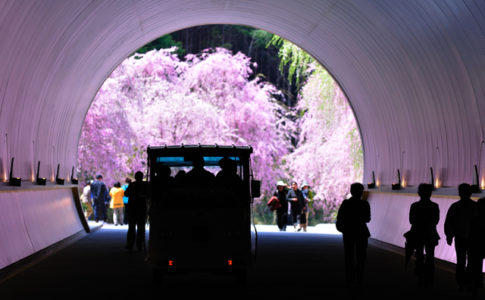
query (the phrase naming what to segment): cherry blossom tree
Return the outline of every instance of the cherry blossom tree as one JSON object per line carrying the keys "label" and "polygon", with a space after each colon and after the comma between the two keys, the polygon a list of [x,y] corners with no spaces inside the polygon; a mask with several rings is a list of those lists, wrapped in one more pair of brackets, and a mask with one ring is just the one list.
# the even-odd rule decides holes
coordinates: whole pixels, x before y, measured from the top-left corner
{"label": "cherry blossom tree", "polygon": [[290,65],[290,76],[295,76],[297,84],[301,85],[296,109],[301,113],[296,125],[299,130],[298,142],[295,150],[285,157],[286,164],[291,180],[299,183],[306,182],[311,186],[314,193],[314,209],[322,213],[324,221],[334,221],[337,210],[341,202],[348,194],[351,183],[362,180],[363,159],[360,135],[354,115],[344,93],[326,70],[307,53],[295,45],[276,36],[272,42],[281,45],[280,54],[282,58],[282,67],[285,63]]}
{"label": "cherry blossom tree", "polygon": [[300,92],[296,108],[285,107],[274,99],[284,97],[276,87],[253,75],[254,64],[250,58],[241,53],[234,54],[223,48],[208,49],[198,54],[188,54],[182,60],[175,54],[176,48],[154,50],[127,58],[108,78],[98,92],[85,119],[79,145],[78,162],[83,178],[92,177],[101,172],[109,185],[119,181],[139,170],[146,171],[146,149],[148,145],[178,144],[184,143],[252,145],[254,149],[253,168],[255,177],[261,179],[263,192],[266,197],[273,192],[276,180],[308,182],[314,193],[313,212],[323,221],[333,221],[338,207],[347,194],[351,183],[362,179],[362,148],[358,128],[352,111],[343,92],[329,74],[309,55],[293,44],[275,39],[273,43],[280,43],[283,64],[291,64],[290,76],[296,76]]}
{"label": "cherry blossom tree", "polygon": [[255,176],[262,179],[264,191],[272,189],[274,178],[285,176],[279,167],[282,158],[292,150],[289,139],[292,123],[286,119],[284,109],[273,99],[279,92],[276,88],[257,77],[250,80],[253,65],[248,57],[240,53],[233,54],[228,50],[220,48],[206,50],[198,55],[188,54],[184,60],[177,59],[173,48],[132,55],[113,72],[100,89],[93,102],[83,126],[79,147],[79,165],[85,178],[101,172],[108,184],[118,181],[138,170],[145,170],[146,151],[147,145],[179,144],[184,143],[251,145],[254,149],[253,164]]}

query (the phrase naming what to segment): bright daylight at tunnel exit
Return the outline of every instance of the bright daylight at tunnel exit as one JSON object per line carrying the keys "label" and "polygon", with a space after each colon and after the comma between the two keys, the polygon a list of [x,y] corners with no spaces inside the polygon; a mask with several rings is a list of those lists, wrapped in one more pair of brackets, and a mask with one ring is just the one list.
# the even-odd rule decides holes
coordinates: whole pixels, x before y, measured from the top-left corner
{"label": "bright daylight at tunnel exit", "polygon": [[[81,190],[100,173],[109,190],[116,183],[125,184],[126,177],[133,179],[136,171],[147,173],[147,146],[154,146],[190,144],[251,146],[254,151],[251,158],[254,178],[261,180],[261,197],[254,199],[253,210],[255,224],[277,224],[275,213],[268,203],[281,183],[289,190],[292,182],[296,182],[307,198],[305,226],[334,222],[340,203],[348,196],[350,183],[363,181],[363,156],[359,129],[352,110],[343,91],[327,71],[305,51],[281,37],[256,28],[234,25],[206,25],[185,29],[165,35],[138,49],[121,63],[104,82],[94,99],[84,121],[78,149],[78,175]],[[83,208],[89,220],[103,219],[113,223],[113,208],[107,208],[104,218],[95,214],[83,203]],[[288,226],[293,222],[288,210]],[[176,177],[176,169],[172,169],[171,177]]]}

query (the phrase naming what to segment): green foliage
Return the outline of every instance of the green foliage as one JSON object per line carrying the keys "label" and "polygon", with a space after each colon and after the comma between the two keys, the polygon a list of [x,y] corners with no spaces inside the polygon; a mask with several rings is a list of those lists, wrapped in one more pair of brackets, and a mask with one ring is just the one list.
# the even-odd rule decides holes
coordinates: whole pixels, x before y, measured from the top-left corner
{"label": "green foliage", "polygon": [[363,176],[363,152],[362,145],[360,139],[360,134],[358,130],[358,128],[354,128],[353,130],[348,133],[349,142],[350,144],[351,154],[350,154],[355,172],[358,173],[358,176],[361,177]]}
{"label": "green foliage", "polygon": [[140,48],[135,51],[137,53],[143,54],[152,50],[155,49],[159,50],[173,47],[177,47],[177,50],[174,52],[180,57],[184,55],[186,51],[185,50],[182,46],[182,43],[179,41],[174,41],[172,35],[168,34],[156,39]]}
{"label": "green foliage", "polygon": [[251,33],[251,35],[254,40],[254,46],[258,48],[266,48],[268,44],[274,37],[276,36],[266,31],[258,29],[254,29]]}
{"label": "green foliage", "polygon": [[308,69],[316,61],[309,54],[294,44],[274,34],[272,38],[267,44],[267,46],[272,45],[280,49],[279,50],[280,63],[279,67],[281,72],[284,73],[284,69],[288,64],[288,80],[290,81],[295,80],[297,86],[300,87],[300,84],[303,83],[310,73]]}

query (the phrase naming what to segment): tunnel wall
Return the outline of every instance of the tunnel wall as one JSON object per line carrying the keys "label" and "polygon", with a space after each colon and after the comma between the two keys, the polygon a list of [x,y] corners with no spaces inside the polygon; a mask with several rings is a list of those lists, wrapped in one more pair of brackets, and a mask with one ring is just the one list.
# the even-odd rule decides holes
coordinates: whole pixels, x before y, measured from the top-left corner
{"label": "tunnel wall", "polygon": [[77,233],[85,229],[84,225],[79,217],[79,211],[76,202],[77,201],[72,188],[56,188],[17,190],[0,190],[0,269],[18,261]]}
{"label": "tunnel wall", "polygon": [[[374,192],[370,192],[367,200],[371,206],[371,221],[369,224],[369,229],[371,233],[371,237],[380,241],[404,248],[405,244],[405,239],[402,235],[411,228],[409,221],[409,212],[411,204],[419,200],[418,194],[406,193]],[[458,197],[439,195],[432,196],[432,201],[438,204],[440,211],[440,219],[437,228],[440,239],[438,245],[435,249],[435,257],[449,262],[456,263],[456,259],[454,243],[450,246],[446,243],[446,237],[444,233],[444,224],[447,212],[451,204],[459,200]],[[485,265],[483,270],[485,273]]]}
{"label": "tunnel wall", "polygon": [[[136,49],[165,34],[188,27],[207,24],[244,24],[275,33],[299,45],[324,65],[338,82],[349,99],[360,128],[364,158],[364,183],[370,182],[373,170],[382,186],[396,182],[396,172],[398,168],[409,186],[429,181],[429,167],[434,167],[436,177],[446,186],[456,186],[463,182],[472,182],[476,164],[482,177],[485,172],[485,117],[485,55],[485,2],[481,0],[378,1],[291,0],[137,0],[74,1],[56,0],[34,1],[0,0],[0,164],[0,180],[8,181],[11,157],[15,158],[14,175],[29,181],[33,179],[36,162],[42,161],[41,176],[54,182],[56,168],[60,163],[60,177],[69,179],[72,167],[77,165],[77,148],[84,118],[100,86],[115,68]],[[32,203],[22,198],[23,192],[2,194],[2,201],[17,204],[36,205],[34,197],[46,202],[44,193],[32,194]],[[390,209],[402,204],[395,197],[381,198],[371,200]],[[8,230],[28,233],[10,218]],[[55,207],[49,205],[51,218],[58,219]],[[381,222],[396,222],[381,216]],[[385,199],[394,199],[399,203],[390,203]],[[387,238],[384,232],[375,234]]]}
{"label": "tunnel wall", "polygon": [[233,1],[229,0],[144,0],[68,1],[60,0],[30,1],[0,0],[0,116],[0,175],[4,181],[8,180],[10,158],[15,157],[15,177],[32,178],[37,161],[42,163],[41,176],[53,180],[58,163],[61,177],[69,179],[72,167],[77,165],[77,149],[82,125],[90,104],[103,82],[118,65],[138,48],[162,35],[184,28],[206,24],[244,24],[273,32],[301,46],[326,67],[347,95],[359,125],[364,149],[364,183],[370,181],[373,170],[381,184],[389,185],[395,181],[398,168],[408,184],[413,185],[428,181],[429,167],[433,168],[442,185],[453,186],[474,180],[474,165],[478,166],[485,183],[485,118],[480,118],[485,112],[485,1],[422,0],[356,1],[315,0],[296,1],[262,0]]}

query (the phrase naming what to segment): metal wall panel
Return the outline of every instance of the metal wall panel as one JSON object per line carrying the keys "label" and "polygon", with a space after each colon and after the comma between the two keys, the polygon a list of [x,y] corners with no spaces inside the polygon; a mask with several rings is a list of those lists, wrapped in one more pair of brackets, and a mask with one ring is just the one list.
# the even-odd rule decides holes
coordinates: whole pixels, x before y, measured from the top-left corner
{"label": "metal wall panel", "polygon": [[[411,204],[419,200],[417,195],[391,193],[371,193],[369,195],[368,200],[371,206],[371,221],[368,225],[372,238],[394,245],[401,247],[405,247],[405,239],[402,235],[411,228],[409,221],[409,212]],[[437,228],[440,238],[438,246],[435,249],[435,257],[444,260],[456,263],[456,256],[454,242],[450,247],[446,242],[446,237],[444,233],[444,224],[447,212],[452,203],[458,201],[457,197],[436,196],[431,198],[433,202],[435,202],[439,205],[440,213],[440,219]],[[485,265],[483,270],[485,273]]]}
{"label": "metal wall panel", "polygon": [[4,191],[0,192],[0,204],[2,208],[0,211],[0,225],[2,229],[0,232],[0,269],[75,234],[84,229],[79,217],[73,197],[73,193],[71,188],[57,189],[14,191]]}

